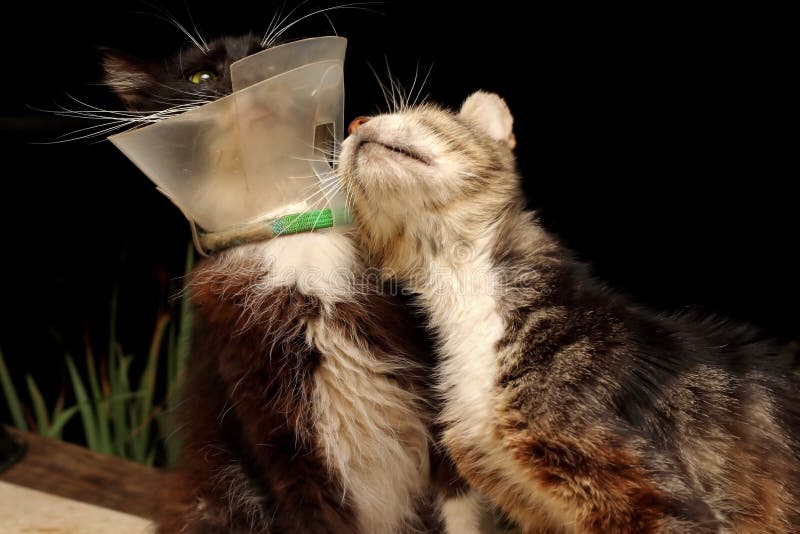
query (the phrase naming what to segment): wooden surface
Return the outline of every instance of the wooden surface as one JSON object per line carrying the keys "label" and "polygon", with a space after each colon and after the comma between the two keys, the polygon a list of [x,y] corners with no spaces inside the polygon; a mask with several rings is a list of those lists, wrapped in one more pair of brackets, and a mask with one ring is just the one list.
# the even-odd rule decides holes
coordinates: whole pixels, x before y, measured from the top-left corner
{"label": "wooden surface", "polygon": [[154,491],[158,486],[161,475],[157,470],[110,456],[99,454],[75,445],[38,436],[6,427],[14,439],[27,442],[28,450],[22,460],[0,475],[0,481],[18,485],[140,517],[152,517],[155,503]]}
{"label": "wooden surface", "polygon": [[152,524],[146,519],[60,497],[0,481],[0,532],[6,534],[21,533],[74,534],[148,534],[153,532]]}

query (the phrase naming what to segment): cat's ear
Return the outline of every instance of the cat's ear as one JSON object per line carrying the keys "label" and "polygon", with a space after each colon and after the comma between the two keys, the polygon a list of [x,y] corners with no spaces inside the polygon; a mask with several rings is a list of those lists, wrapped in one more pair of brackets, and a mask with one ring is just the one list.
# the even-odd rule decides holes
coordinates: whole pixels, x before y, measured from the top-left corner
{"label": "cat's ear", "polygon": [[478,91],[468,97],[463,104],[460,111],[460,116],[468,120],[480,128],[492,138],[498,141],[506,143],[513,149],[517,143],[513,131],[513,117],[506,102],[497,94]]}
{"label": "cat's ear", "polygon": [[103,82],[110,87],[122,101],[128,109],[138,109],[148,97],[150,92],[157,84],[156,78],[147,64],[139,59],[124,53],[109,49],[99,49],[100,59],[104,74]]}

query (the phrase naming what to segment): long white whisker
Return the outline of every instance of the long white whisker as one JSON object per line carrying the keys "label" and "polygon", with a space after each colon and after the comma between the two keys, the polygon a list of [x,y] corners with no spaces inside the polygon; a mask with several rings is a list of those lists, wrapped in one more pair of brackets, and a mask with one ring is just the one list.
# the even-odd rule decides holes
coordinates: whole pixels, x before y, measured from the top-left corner
{"label": "long white whisker", "polygon": [[203,49],[207,52],[210,52],[210,48],[209,48],[207,43],[203,37],[196,24],[192,16],[191,11],[188,4],[188,0],[186,2],[186,10],[191,24],[193,28],[198,39],[202,45]]}
{"label": "long white whisker", "polygon": [[[313,16],[326,13],[332,11],[342,9],[357,9],[368,10],[362,6],[372,4],[375,2],[359,2],[355,3],[343,4],[317,10],[302,16],[275,32],[269,39],[261,43],[264,48],[268,48],[287,31],[297,24]],[[290,15],[298,8],[306,3],[309,0],[306,0],[293,10]],[[288,18],[288,14],[284,19],[284,21]]]}
{"label": "long white whisker", "polygon": [[395,90],[395,86],[388,60],[388,56],[384,56],[384,60],[385,62],[391,100],[392,105],[391,110],[392,113],[396,113],[398,111],[397,100]]}
{"label": "long white whisker", "polygon": [[404,106],[408,109],[411,104],[411,98],[414,93],[415,88],[418,80],[419,68],[419,61],[417,61],[414,77],[410,88],[406,96],[406,100]]}
{"label": "long white whisker", "polygon": [[104,136],[108,133],[124,128],[127,124],[122,124],[109,127],[102,130],[85,135],[63,139],[57,139],[52,141],[44,142],[34,142],[31,144],[59,144],[76,141],[84,139],[88,139],[97,137]]}
{"label": "long white whisker", "polygon": [[281,7],[274,12],[269,24],[261,41],[261,45],[263,48],[263,44],[266,40],[267,36],[271,35],[271,34],[275,27],[277,27],[278,21],[286,7],[286,0],[283,0]]}
{"label": "long white whisker", "polygon": [[428,80],[434,66],[434,62],[432,62],[427,72],[425,77],[420,85],[416,95],[412,104],[415,107],[420,104],[424,102],[427,97],[423,98],[422,102],[418,102],[421,92],[425,86]]}
{"label": "long white whisker", "polygon": [[[296,6],[285,16],[283,16],[277,22],[271,32],[265,35],[261,42],[261,46],[264,48],[268,48],[274,41],[273,36],[292,15],[299,9],[311,0],[304,0]],[[282,16],[285,7],[285,2],[280,12]]]}
{"label": "long white whisker", "polygon": [[375,77],[381,91],[383,95],[388,111],[391,112],[392,108],[389,98],[388,94],[388,90],[381,80],[380,76],[374,67],[370,64],[367,64]]}

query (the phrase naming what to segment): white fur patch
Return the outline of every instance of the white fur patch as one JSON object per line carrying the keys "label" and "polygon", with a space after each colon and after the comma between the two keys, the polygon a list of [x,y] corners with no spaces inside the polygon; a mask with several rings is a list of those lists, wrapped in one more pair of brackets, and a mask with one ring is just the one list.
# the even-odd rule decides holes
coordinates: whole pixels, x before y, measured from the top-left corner
{"label": "white fur patch", "polygon": [[315,378],[313,405],[318,442],[328,462],[338,473],[344,485],[345,496],[354,503],[362,534],[398,533],[403,525],[417,523],[416,510],[417,501],[429,490],[430,473],[428,448],[429,438],[421,404],[415,394],[401,386],[388,376],[404,363],[390,360],[391,355],[373,355],[362,347],[355,346],[327,328],[324,319],[313,327],[309,327],[309,343],[313,343],[324,356]]}
{"label": "white fur patch", "polygon": [[356,288],[354,271],[361,267],[356,250],[351,240],[346,236],[336,231],[308,232],[284,236],[267,241],[235,248],[230,251],[231,259],[243,258],[259,260],[258,269],[266,274],[259,283],[263,287],[256,290],[261,293],[267,293],[274,288],[296,286],[302,293],[319,297],[324,305],[351,299]]}
{"label": "white fur patch", "polygon": [[476,492],[471,492],[464,495],[447,499],[442,503],[441,510],[445,525],[445,530],[446,534],[479,534],[483,531],[481,527],[483,520],[484,504],[480,496]]}

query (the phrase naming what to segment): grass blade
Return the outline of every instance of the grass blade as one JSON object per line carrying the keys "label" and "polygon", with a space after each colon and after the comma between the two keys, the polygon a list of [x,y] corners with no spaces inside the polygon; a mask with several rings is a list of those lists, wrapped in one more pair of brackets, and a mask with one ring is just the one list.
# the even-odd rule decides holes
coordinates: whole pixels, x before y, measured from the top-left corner
{"label": "grass blade", "polygon": [[52,423],[46,435],[48,437],[55,439],[61,439],[61,435],[64,427],[78,411],[78,406],[73,406],[59,412],[53,418]]}
{"label": "grass blade", "polygon": [[[179,376],[186,367],[191,348],[192,312],[190,299],[188,295],[188,290],[184,289],[181,293],[181,297],[180,312],[178,330],[178,344],[176,349],[177,365],[177,373]],[[195,250],[192,242],[188,246],[184,269],[184,283],[188,280],[188,276],[193,267]]]}
{"label": "grass blade", "polygon": [[85,437],[89,448],[96,451],[100,450],[97,436],[96,421],[95,415],[88,395],[75,365],[69,353],[66,358],[69,373],[83,425]]}
{"label": "grass blade", "polygon": [[[116,455],[124,458],[128,457],[126,438],[127,433],[125,403],[121,400],[125,394],[129,393],[127,377],[127,366],[123,363],[125,356],[116,339],[118,302],[119,298],[119,288],[116,284],[112,290],[109,313],[109,344],[107,356],[109,385],[111,391],[109,401],[109,409],[113,430],[113,444]],[[120,375],[121,371],[125,376],[124,381]]]}
{"label": "grass blade", "polygon": [[40,434],[47,435],[50,427],[50,423],[48,413],[44,399],[38,387],[30,374],[26,376],[27,385],[32,402],[37,426]]}
{"label": "grass blade", "polygon": [[124,397],[130,392],[124,387],[128,380],[124,380],[120,377],[120,373],[127,373],[128,365],[124,363],[125,356],[117,345],[108,357],[108,378],[110,393],[108,397],[109,409],[113,431],[113,442],[115,455],[125,458],[128,457],[126,443],[126,423],[125,404]]}
{"label": "grass blade", "polygon": [[4,360],[2,350],[0,350],[0,381],[4,394],[14,425],[22,430],[28,431],[29,428],[25,419],[20,401],[15,388],[12,382]]}
{"label": "grass blade", "polygon": [[159,355],[161,351],[162,343],[170,318],[169,314],[163,312],[157,319],[150,347],[147,364],[140,379],[139,386],[139,390],[143,392],[144,396],[140,405],[137,419],[142,426],[136,433],[135,437],[144,441],[146,449],[150,434],[149,430],[151,426],[149,420],[154,408],[154,398],[157,373],[157,367]]}
{"label": "grass blade", "polygon": [[109,344],[108,353],[109,357],[113,354],[115,354],[118,348],[116,337],[117,318],[118,300],[118,287],[116,284],[112,290],[112,294],[110,302],[109,319]]}
{"label": "grass blade", "polygon": [[100,388],[100,383],[96,369],[95,360],[88,331],[84,331],[85,356],[88,382],[89,384],[95,409],[98,444],[98,451],[107,454],[113,454],[111,443],[108,409],[108,405]]}

